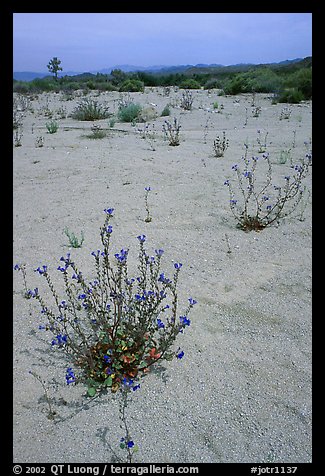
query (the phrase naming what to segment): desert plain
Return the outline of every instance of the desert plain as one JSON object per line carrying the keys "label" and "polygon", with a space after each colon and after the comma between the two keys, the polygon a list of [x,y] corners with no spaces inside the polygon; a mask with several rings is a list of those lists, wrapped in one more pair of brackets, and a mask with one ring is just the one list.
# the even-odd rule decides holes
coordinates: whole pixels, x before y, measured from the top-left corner
{"label": "desert plain", "polygon": [[[154,108],[158,116],[145,122],[125,123],[104,119],[94,122],[106,132],[102,139],[91,138],[93,122],[71,119],[70,114],[84,97],[81,92],[68,97],[63,93],[44,93],[34,96],[27,105],[19,105],[22,116],[20,146],[13,144],[13,264],[25,264],[29,289],[37,287],[47,297],[49,293],[41,276],[33,270],[46,264],[57,288],[63,283],[57,267],[68,252],[90,281],[94,276],[94,260],[90,253],[101,247],[99,229],[103,222],[105,208],[114,207],[112,249],[129,248],[129,267],[136,264],[138,249],[137,235],[146,234],[146,250],[164,249],[163,263],[167,274],[172,272],[174,261],[183,263],[179,280],[179,298],[184,304],[190,296],[198,301],[190,314],[191,324],[176,342],[184,351],[184,358],[167,362],[144,378],[127,408],[130,432],[139,449],[132,460],[136,463],[303,463],[312,461],[311,414],[311,238],[312,166],[305,179],[303,199],[293,214],[259,232],[239,230],[230,209],[228,188],[223,184],[227,179],[236,180],[232,166],[239,163],[247,145],[249,156],[260,156],[257,138],[264,140],[271,160],[273,184],[280,185],[311,148],[312,122],[312,101],[297,104],[273,104],[269,94],[218,96],[218,90],[193,90],[193,109],[186,111],[180,107],[181,89],[145,88],[144,93],[90,92],[86,96],[106,106],[115,118],[120,100],[127,97],[145,108]],[[86,399],[84,386],[66,384],[65,375],[67,364],[62,353],[51,346],[51,334],[38,329],[43,317],[35,300],[24,298],[22,275],[14,270],[13,287],[14,463],[101,463],[125,461],[125,452],[119,446],[121,436],[118,395],[107,394],[93,400]],[[170,146],[162,130],[165,120],[173,121],[175,116],[181,125],[179,146]],[[224,132],[230,143],[223,157],[215,157],[212,142]],[[81,248],[71,248],[64,229],[85,237]],[[60,125],[56,133],[49,134],[45,125],[52,118]],[[148,201],[152,222],[146,222],[145,187],[150,187]],[[48,399],[56,413],[55,419],[48,419]],[[41,384],[30,373],[30,369],[45,382],[46,394]],[[170,116],[159,115],[168,103]],[[145,125],[153,134],[144,138]],[[290,113],[288,119],[283,118],[283,109]]]}

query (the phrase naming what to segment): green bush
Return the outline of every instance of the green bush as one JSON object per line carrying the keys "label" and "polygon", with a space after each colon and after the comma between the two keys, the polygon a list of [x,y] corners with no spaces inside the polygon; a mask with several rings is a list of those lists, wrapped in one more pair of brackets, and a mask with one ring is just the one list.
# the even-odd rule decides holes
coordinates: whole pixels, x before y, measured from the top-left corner
{"label": "green bush", "polygon": [[210,78],[209,81],[208,79],[204,85],[204,89],[206,90],[211,89],[220,89],[222,88],[222,84],[221,81],[216,78]]}
{"label": "green bush", "polygon": [[180,89],[200,89],[201,87],[200,83],[197,81],[193,79],[186,79],[180,83],[179,86]]}
{"label": "green bush", "polygon": [[161,114],[162,118],[164,116],[169,116],[171,113],[169,105],[166,105],[162,111]]}
{"label": "green bush", "polygon": [[282,103],[287,103],[296,104],[303,100],[305,98],[304,97],[301,91],[296,88],[289,88],[280,92],[278,96],[277,97],[277,102]]}
{"label": "green bush", "polygon": [[118,119],[122,122],[131,122],[135,121],[138,117],[142,109],[140,105],[132,103],[125,106],[120,107],[119,111],[118,112]]}
{"label": "green bush", "polygon": [[290,77],[286,80],[285,85],[289,87],[295,88],[303,94],[303,99],[312,99],[312,72],[311,68],[305,68],[300,70],[299,70],[290,75]]}
{"label": "green bush", "polygon": [[144,84],[142,81],[135,79],[126,79],[121,85],[119,89],[120,92],[143,92],[144,90]]}
{"label": "green bush", "polygon": [[241,75],[236,75],[235,77],[228,80],[224,86],[224,90],[225,94],[230,95],[236,95],[241,93],[248,92],[248,87],[247,80]]}
{"label": "green bush", "polygon": [[72,111],[71,116],[72,118],[83,121],[92,121],[97,120],[104,119],[110,116],[110,114],[106,108],[98,103],[97,101],[86,98],[80,102],[76,108]]}

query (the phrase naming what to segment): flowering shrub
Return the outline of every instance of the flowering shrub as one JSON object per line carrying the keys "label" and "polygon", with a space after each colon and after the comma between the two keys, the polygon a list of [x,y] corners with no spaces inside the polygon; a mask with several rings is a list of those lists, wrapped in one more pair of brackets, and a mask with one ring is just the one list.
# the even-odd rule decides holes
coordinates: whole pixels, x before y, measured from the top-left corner
{"label": "flowering shrub", "polygon": [[120,389],[136,390],[140,386],[139,378],[147,373],[152,365],[163,360],[181,359],[185,353],[179,348],[175,351],[172,347],[176,339],[190,324],[189,313],[196,301],[189,297],[187,306],[180,314],[177,291],[178,277],[183,264],[174,262],[173,273],[170,277],[161,267],[164,250],[156,249],[153,256],[148,255],[145,249],[146,235],[138,235],[139,249],[137,272],[133,277],[128,274],[128,249],[122,249],[112,256],[110,250],[110,241],[113,230],[110,220],[113,216],[114,209],[109,208],[105,210],[105,220],[100,232],[103,249],[91,252],[95,262],[95,278],[88,282],[72,259],[70,253],[60,259],[61,263],[57,269],[62,275],[65,293],[64,300],[60,298],[54,286],[46,264],[35,269],[46,281],[54,300],[53,309],[46,303],[37,287],[28,294],[39,302],[44,321],[38,328],[52,333],[51,346],[65,352],[70,359],[65,378],[68,385],[81,382],[87,385],[89,397],[105,389],[115,392]]}
{"label": "flowering shrub", "polygon": [[173,123],[169,121],[165,120],[163,126],[163,131],[165,136],[168,140],[169,141],[169,145],[173,146],[177,146],[180,144],[180,140],[179,135],[181,126],[176,117],[175,116]]}
{"label": "flowering shrub", "polygon": [[229,145],[229,141],[226,137],[226,135],[224,131],[223,130],[223,135],[222,140],[219,135],[214,141],[213,145],[215,156],[215,157],[220,158],[218,157],[223,157],[225,152],[227,149]]}
{"label": "flowering shrub", "polygon": [[[296,208],[302,197],[304,190],[301,183],[308,173],[309,162],[309,156],[299,164],[292,166],[293,173],[284,177],[284,186],[273,185],[272,168],[268,153],[263,154],[261,159],[254,155],[250,160],[247,156],[247,145],[245,154],[242,158],[242,165],[234,164],[231,169],[236,173],[237,181],[237,188],[240,193],[241,200],[238,199],[229,178],[223,183],[229,188],[230,200],[230,208],[238,223],[238,227],[246,231],[254,230],[259,231],[270,225],[291,214]],[[258,180],[257,168],[260,162],[263,162],[266,169],[264,180]]]}

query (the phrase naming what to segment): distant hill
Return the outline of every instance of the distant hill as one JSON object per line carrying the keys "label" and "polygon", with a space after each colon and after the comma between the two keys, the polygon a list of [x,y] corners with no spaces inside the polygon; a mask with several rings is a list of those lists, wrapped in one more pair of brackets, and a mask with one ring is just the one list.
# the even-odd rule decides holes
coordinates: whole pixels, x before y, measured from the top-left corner
{"label": "distant hill", "polygon": [[[311,64],[311,57],[307,57],[303,59],[299,58],[283,61],[276,63],[267,63],[263,64],[243,63],[225,66],[221,64],[206,64],[165,66],[161,65],[151,66],[145,67],[125,64],[123,65],[117,65],[99,70],[95,71],[85,72],[64,71],[58,75],[61,76],[76,76],[76,78],[90,76],[97,74],[110,74],[113,69],[119,69],[125,72],[136,72],[138,71],[156,74],[173,74],[187,72],[185,74],[219,72],[234,72],[247,71],[253,68],[266,66],[275,67],[289,67],[297,63],[303,62],[307,65]],[[36,78],[43,78],[50,75],[48,72],[28,72],[14,72],[13,75],[14,80],[21,81],[31,81]]]}

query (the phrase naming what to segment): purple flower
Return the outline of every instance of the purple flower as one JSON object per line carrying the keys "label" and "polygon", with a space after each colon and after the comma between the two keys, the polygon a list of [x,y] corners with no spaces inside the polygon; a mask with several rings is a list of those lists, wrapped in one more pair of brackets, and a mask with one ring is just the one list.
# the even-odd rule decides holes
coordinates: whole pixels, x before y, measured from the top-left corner
{"label": "purple flower", "polygon": [[121,253],[117,253],[114,255],[117,260],[121,263],[125,263],[127,258],[128,252],[128,250],[125,250],[123,249],[119,252]]}
{"label": "purple flower", "polygon": [[165,324],[160,320],[162,319],[157,318],[157,322],[158,328],[164,328],[165,326]]}
{"label": "purple flower", "polygon": [[66,335],[58,334],[55,339],[52,340],[51,344],[52,346],[57,345],[60,347],[66,343],[67,341],[67,337]]}
{"label": "purple flower", "polygon": [[104,209],[104,212],[110,216],[112,216],[114,211],[114,208],[107,208],[109,209]]}
{"label": "purple flower", "polygon": [[75,382],[76,380],[76,378],[73,371],[71,367],[68,367],[66,373],[66,382],[68,385]]}
{"label": "purple flower", "polygon": [[156,249],[155,252],[158,257],[161,257],[164,252],[164,250],[162,249]]}
{"label": "purple flower", "polygon": [[142,235],[137,236],[137,240],[138,239],[140,243],[144,243],[146,239],[146,237],[144,234]]}
{"label": "purple flower", "polygon": [[190,305],[192,306],[196,304],[198,302],[196,300],[191,297],[188,299]]}
{"label": "purple flower", "polygon": [[127,442],[127,446],[128,448],[132,448],[134,446],[134,442],[131,440]]}
{"label": "purple flower", "polygon": [[149,185],[147,188],[146,186],[144,190],[148,192],[152,189],[151,188]]}
{"label": "purple flower", "polygon": [[174,266],[176,270],[178,270],[182,267],[182,263],[174,263]]}
{"label": "purple flower", "polygon": [[39,267],[35,270],[36,273],[36,271],[41,275],[47,272],[47,267],[48,266],[44,265],[41,267],[43,268]]}
{"label": "purple flower", "polygon": [[158,281],[164,283],[162,284],[166,284],[171,283],[171,280],[167,278],[166,278],[164,273],[161,273],[158,279]]}
{"label": "purple flower", "polygon": [[180,320],[182,325],[185,326],[189,326],[190,324],[190,319],[187,318],[187,316],[180,316]]}
{"label": "purple flower", "polygon": [[182,359],[184,355],[184,351],[180,351],[176,356],[178,359]]}

